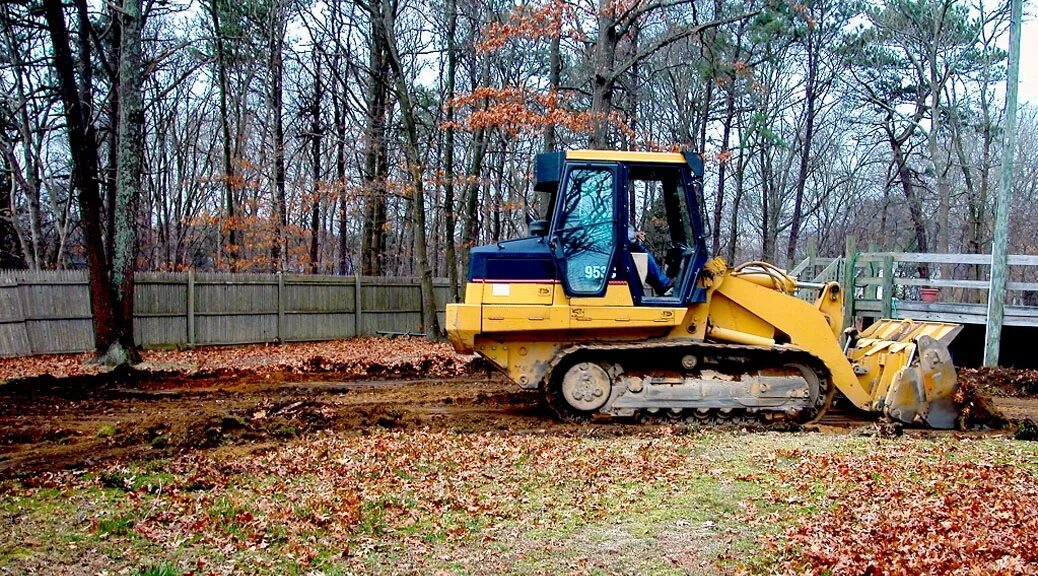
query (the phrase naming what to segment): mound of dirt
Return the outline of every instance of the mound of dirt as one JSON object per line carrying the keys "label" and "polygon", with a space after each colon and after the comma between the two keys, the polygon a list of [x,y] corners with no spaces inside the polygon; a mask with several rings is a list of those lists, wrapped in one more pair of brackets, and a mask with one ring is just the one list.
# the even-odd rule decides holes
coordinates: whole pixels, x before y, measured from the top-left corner
{"label": "mound of dirt", "polygon": [[982,393],[994,396],[1011,397],[1031,397],[1038,396],[1038,370],[1028,369],[1002,368],[986,368],[963,368],[958,371],[959,381],[965,385],[971,385]]}
{"label": "mound of dirt", "polygon": [[1000,410],[996,407],[989,394],[982,391],[975,380],[960,378],[959,388],[953,396],[953,400],[959,412],[959,419],[960,427],[965,429],[976,428],[986,428],[1001,429],[1006,427],[1009,423]]}

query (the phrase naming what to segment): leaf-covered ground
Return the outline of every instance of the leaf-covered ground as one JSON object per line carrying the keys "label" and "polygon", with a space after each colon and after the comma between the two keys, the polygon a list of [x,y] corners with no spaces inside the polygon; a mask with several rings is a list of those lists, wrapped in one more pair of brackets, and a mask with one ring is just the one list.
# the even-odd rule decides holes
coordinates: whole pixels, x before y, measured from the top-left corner
{"label": "leaf-covered ground", "polygon": [[[370,376],[391,377],[417,375],[430,377],[455,375],[473,361],[473,357],[457,355],[447,342],[432,343],[420,338],[407,337],[390,339],[370,337],[324,342],[216,347],[204,347],[188,350],[146,350],[142,352],[142,363],[135,367],[138,371],[190,375],[242,374],[275,375],[286,373],[310,373],[333,372],[346,376]],[[0,359],[0,382],[14,379],[48,375],[61,378],[100,374],[108,369],[92,362],[92,353],[49,355]]]}
{"label": "leaf-covered ground", "polygon": [[[781,455],[794,465],[769,468],[779,483],[809,497],[805,500],[814,510],[787,529],[782,568],[819,574],[1038,574],[1038,518],[1033,511],[1038,510],[1038,460],[1033,445],[1001,441],[982,443],[948,441],[944,442],[889,442],[860,453],[793,451]],[[771,513],[781,522],[782,512]]]}
{"label": "leaf-covered ground", "polygon": [[4,483],[0,504],[4,530],[0,542],[0,570],[9,573],[130,573],[159,566],[174,574],[338,574],[359,573],[558,574],[562,573],[673,574],[746,573],[837,574],[1037,574],[1038,446],[1002,438],[964,439],[953,437],[884,439],[810,433],[691,432],[681,427],[559,427],[547,429],[461,431],[371,429],[362,434],[326,432],[257,451],[194,451],[173,458],[111,464],[86,471],[51,473]]}
{"label": "leaf-covered ground", "polygon": [[[135,367],[139,372],[188,375],[252,374],[262,376],[335,372],[342,376],[375,376],[390,377],[407,376],[450,377],[467,370],[474,361],[474,357],[457,355],[448,343],[435,343],[414,337],[388,338],[369,337],[323,342],[213,347],[203,347],[187,350],[146,350],[142,352],[142,363]],[[0,382],[46,375],[62,378],[96,375],[109,369],[92,362],[92,353],[0,358]],[[960,368],[959,380],[986,395],[1005,397],[1038,397],[1038,370],[1003,368]]]}

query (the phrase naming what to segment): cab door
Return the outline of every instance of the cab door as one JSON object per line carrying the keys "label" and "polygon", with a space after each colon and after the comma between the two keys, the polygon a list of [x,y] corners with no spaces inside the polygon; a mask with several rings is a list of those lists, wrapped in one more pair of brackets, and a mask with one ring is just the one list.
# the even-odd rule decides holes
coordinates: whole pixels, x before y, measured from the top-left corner
{"label": "cab door", "polygon": [[565,293],[571,297],[603,297],[606,293],[618,250],[619,204],[616,192],[622,166],[611,163],[575,163],[567,165],[549,242]]}

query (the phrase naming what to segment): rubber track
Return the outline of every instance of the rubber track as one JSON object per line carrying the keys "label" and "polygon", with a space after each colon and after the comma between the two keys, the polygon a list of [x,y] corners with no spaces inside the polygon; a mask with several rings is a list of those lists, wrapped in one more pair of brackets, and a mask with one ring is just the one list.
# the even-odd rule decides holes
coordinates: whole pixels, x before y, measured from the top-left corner
{"label": "rubber track", "polygon": [[[543,384],[546,398],[550,408],[563,421],[588,421],[596,412],[579,412],[570,407],[561,394],[556,377],[556,367],[579,353],[582,360],[600,361],[611,352],[626,352],[672,350],[684,350],[701,356],[705,353],[716,358],[758,356],[760,360],[746,367],[746,371],[780,366],[790,363],[804,364],[816,373],[820,384],[820,393],[813,412],[805,411],[800,418],[791,420],[785,412],[759,409],[755,415],[743,410],[734,410],[723,415],[719,409],[712,409],[705,417],[683,412],[678,419],[662,411],[652,414],[645,410],[637,411],[634,418],[645,422],[667,422],[682,421],[707,426],[750,424],[778,428],[787,428],[791,425],[802,425],[813,424],[822,418],[831,403],[836,389],[831,382],[829,370],[821,359],[805,350],[778,346],[768,347],[698,341],[667,341],[579,345],[562,350],[551,362]],[[771,419],[764,418],[763,414],[773,414]]]}

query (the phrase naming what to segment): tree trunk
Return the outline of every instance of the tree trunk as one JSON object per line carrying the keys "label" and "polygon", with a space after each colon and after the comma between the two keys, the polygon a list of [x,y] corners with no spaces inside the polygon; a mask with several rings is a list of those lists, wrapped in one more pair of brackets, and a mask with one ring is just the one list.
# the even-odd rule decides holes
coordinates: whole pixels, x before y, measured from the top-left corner
{"label": "tree trunk", "polygon": [[[24,72],[26,68],[22,58],[21,49],[14,39],[9,27],[5,26],[8,52],[11,62],[17,100],[23,103],[18,110],[18,131],[24,157],[24,172],[18,179],[22,183],[28,198],[29,220],[29,242],[24,255],[29,268],[40,269],[44,264],[40,193],[41,181],[37,155],[33,149],[33,127],[30,123],[28,108],[28,95],[25,88]],[[4,157],[5,164],[10,168],[9,177],[13,177],[16,164],[13,148]],[[11,205],[10,198],[0,209],[9,209]],[[10,189],[5,191],[10,197]],[[8,178],[9,184],[12,178]]]}
{"label": "tree trunk", "polygon": [[[336,175],[339,198],[338,249],[338,274],[343,275],[348,274],[349,264],[348,218],[349,202],[347,194],[345,147],[346,131],[346,116],[343,112],[342,107],[337,98],[333,98],[334,110],[334,121],[337,133],[336,138]],[[345,85],[341,86],[344,94],[346,89]]]}
{"label": "tree trunk", "polygon": [[[116,228],[115,215],[116,197],[118,186],[119,130],[120,116],[120,90],[113,89],[108,92],[107,162],[104,184],[106,212],[105,216],[106,232],[106,251],[110,260],[113,256]],[[110,57],[108,66],[110,71],[110,86],[119,87],[120,64],[122,45],[122,22],[118,5],[114,2],[107,5],[111,24],[108,40]],[[89,62],[91,45],[89,38],[81,34],[79,43],[81,74],[84,78],[92,73],[92,66]],[[85,3],[80,3],[78,10],[80,26],[85,30],[90,25],[89,16]],[[92,103],[87,103],[88,109],[93,109]]]}
{"label": "tree trunk", "polygon": [[979,195],[972,168],[964,146],[961,124],[957,108],[953,105],[949,107],[950,125],[952,135],[953,145],[962,175],[967,198],[968,219],[966,223],[968,232],[966,239],[967,253],[979,254],[981,247],[980,234],[982,227],[982,219],[984,215],[984,205],[979,203]]}
{"label": "tree trunk", "polygon": [[[441,189],[444,160],[444,130],[438,130],[435,135],[435,159],[430,171],[434,176],[434,183],[431,189],[432,197],[428,200],[432,208],[431,212],[432,220],[431,225],[428,229],[431,244],[429,248],[431,256],[430,261],[433,277],[442,277],[444,273],[441,269],[442,262],[438,255],[445,250],[440,245],[445,239],[445,228],[443,221],[444,214],[446,207],[441,210],[442,202]],[[433,120],[438,124],[442,124],[442,120],[438,116]],[[443,76],[442,69],[439,76]]]}
{"label": "tree trunk", "polygon": [[502,230],[502,212],[504,199],[501,193],[505,186],[504,179],[504,166],[507,146],[502,146],[502,152],[494,154],[496,162],[492,169],[495,181],[491,189],[493,190],[492,203],[489,207],[491,220],[491,240],[496,243],[501,240]]}
{"label": "tree trunk", "polygon": [[455,40],[457,24],[457,11],[456,0],[447,0],[446,67],[446,83],[444,97],[447,102],[446,109],[446,119],[447,127],[444,133],[444,166],[442,171],[444,175],[444,201],[445,223],[444,237],[447,272],[452,300],[456,302],[460,300],[460,285],[458,275],[455,233],[456,229],[456,220],[454,190],[455,173],[454,166],[455,131],[453,126],[455,121],[455,109],[451,101],[454,97],[457,59]]}
{"label": "tree trunk", "polygon": [[[942,118],[940,94],[950,72],[946,70],[943,76],[939,74],[937,58],[937,47],[932,45],[929,55],[930,121],[927,141],[932,168],[934,172],[938,194],[938,206],[937,223],[938,227],[937,242],[937,251],[941,253],[948,253],[950,246],[950,191],[946,170],[939,165],[939,153],[937,137],[941,129],[941,122]],[[936,37],[942,36],[943,16],[935,24],[934,33]],[[950,275],[950,266],[940,267],[946,274]],[[944,14],[944,10],[938,10],[938,14]]]}
{"label": "tree trunk", "polygon": [[133,323],[134,299],[134,277],[138,248],[136,231],[139,225],[137,218],[139,203],[142,193],[144,107],[142,102],[143,68],[141,49],[141,33],[143,26],[143,16],[140,0],[123,0],[120,15],[122,32],[119,66],[119,115],[114,218],[112,262],[112,281],[118,336],[105,353],[106,359],[110,364],[122,364],[139,359],[134,342]]}
{"label": "tree trunk", "polygon": [[[980,174],[980,185],[979,198],[977,202],[978,210],[978,217],[973,221],[972,232],[972,238],[978,247],[977,253],[981,252],[979,247],[985,244],[990,178],[992,163],[993,132],[996,122],[992,119],[991,106],[992,93],[988,88],[991,82],[991,74],[993,69],[988,58],[989,51],[985,50],[984,64],[981,79],[982,89],[980,99],[982,113],[983,129],[982,162]],[[973,266],[976,280],[982,278],[982,266]]]}
{"label": "tree trunk", "polygon": [[320,212],[321,149],[323,131],[321,120],[321,104],[323,96],[323,90],[319,56],[314,51],[314,91],[311,112],[311,166],[312,178],[311,227],[311,234],[309,255],[310,259],[310,271],[313,275],[319,272],[319,247],[321,225]]}
{"label": "tree trunk", "polygon": [[[557,99],[561,82],[561,70],[562,66],[561,57],[561,31],[553,36],[550,44],[549,55],[549,89],[552,95]],[[557,126],[553,123],[549,123],[545,126],[544,137],[544,152],[554,152],[558,149],[557,134]]]}
{"label": "tree trunk", "polygon": [[26,263],[12,215],[11,209],[13,174],[13,168],[6,154],[0,160],[2,164],[0,171],[0,269],[23,269]]}
{"label": "tree trunk", "polygon": [[[714,212],[714,220],[712,234],[712,254],[716,255],[720,252],[721,234],[721,227],[725,198],[727,167],[727,160],[721,159],[718,170],[718,184]],[[725,115],[723,124],[721,153],[730,152],[732,123],[735,117],[736,93],[737,89],[736,82],[737,78],[734,71],[729,71],[725,89]],[[738,60],[741,56],[743,26],[740,25],[736,38],[734,59]],[[706,130],[709,119],[704,116],[701,137],[701,150],[705,150],[706,142]],[[724,4],[717,0],[714,7],[715,11],[714,17],[719,18]],[[713,89],[708,86],[707,94],[709,99]],[[733,223],[736,221],[734,211],[738,208],[733,205]],[[734,246],[729,250],[734,255]],[[741,137],[738,144],[742,147]]]}
{"label": "tree trunk", "polygon": [[386,245],[386,177],[388,169],[387,161],[386,122],[388,93],[386,82],[389,72],[385,49],[384,29],[377,20],[379,16],[372,14],[366,106],[367,124],[365,132],[364,154],[363,188],[366,198],[361,257],[363,274],[377,276],[383,273],[383,257]]}
{"label": "tree trunk", "polygon": [[[485,128],[478,128],[472,136],[470,159],[466,172],[466,186],[463,198],[465,203],[465,223],[462,241],[464,247],[462,269],[468,271],[470,249],[476,245],[479,235],[479,177],[482,173],[489,135]],[[488,86],[490,82],[490,68],[488,59],[484,59],[480,64],[478,85]],[[479,109],[484,110],[488,107],[488,99],[481,99],[478,105]]]}
{"label": "tree trunk", "polygon": [[815,124],[815,112],[817,93],[817,69],[818,65],[814,39],[808,31],[809,36],[806,40],[807,60],[807,76],[805,84],[805,117],[804,138],[801,146],[793,209],[790,225],[789,240],[787,247],[787,262],[792,268],[796,259],[796,252],[800,233],[803,205],[803,199],[809,174],[811,153]]}
{"label": "tree trunk", "polygon": [[711,112],[713,96],[713,78],[707,78],[703,101],[701,104],[699,129],[698,134],[697,150],[701,153],[705,153],[706,149],[707,134],[709,122],[709,117]]}
{"label": "tree trunk", "polygon": [[[638,123],[639,119],[638,108],[640,102],[639,83],[639,76],[640,60],[635,60],[631,68],[627,80],[629,84],[626,88],[629,107],[627,124],[628,132],[625,136],[626,145],[625,149],[635,151],[637,146]],[[640,27],[637,21],[632,24],[629,36],[629,57],[634,60],[638,51],[640,32]],[[633,187],[631,193],[632,200],[634,195]],[[635,206],[632,201],[631,207]]]}
{"label": "tree trunk", "polygon": [[770,241],[771,237],[770,231],[772,224],[770,217],[771,213],[770,201],[771,195],[770,187],[774,185],[770,175],[770,170],[767,169],[768,161],[766,148],[767,144],[761,146],[759,151],[760,159],[761,184],[760,188],[761,200],[761,230],[762,234],[761,255],[761,260],[770,261],[773,247]]}
{"label": "tree trunk", "polygon": [[[706,60],[708,73],[704,77],[705,86],[704,91],[704,96],[700,105],[700,120],[698,134],[697,150],[701,153],[706,153],[707,134],[713,102],[713,97],[715,74],[716,58],[714,50],[714,44],[716,37],[716,31],[711,29],[704,42],[700,43],[700,56]],[[723,6],[723,0],[714,0],[714,18],[720,17]],[[720,225],[720,221],[714,221],[715,230]],[[715,248],[714,255],[718,254]],[[708,51],[710,56],[705,56]],[[715,231],[715,236],[720,233]]]}
{"label": "tree trunk", "polygon": [[479,128],[473,135],[473,147],[469,165],[466,171],[466,187],[464,196],[466,209],[465,214],[465,225],[463,239],[465,250],[463,254],[463,269],[467,271],[469,262],[469,250],[476,245],[479,235],[479,190],[480,186],[478,178],[482,171],[487,145],[488,135],[485,129]]}
{"label": "tree trunk", "polygon": [[[740,153],[736,168],[735,179],[735,192],[732,207],[732,216],[729,231],[729,236],[727,250],[727,259],[731,264],[735,262],[738,237],[740,208],[744,193],[745,172],[749,157],[749,153]],[[739,140],[743,141],[743,130],[739,129]]]}
{"label": "tree trunk", "polygon": [[435,340],[441,338],[431,271],[427,252],[424,184],[423,179],[424,167],[422,162],[415,109],[396,45],[395,28],[395,15],[392,7],[383,0],[379,3],[382,11],[381,18],[372,17],[383,26],[383,39],[388,62],[393,71],[395,90],[404,127],[405,137],[404,151],[413,185],[413,231],[416,262],[418,269],[422,294],[423,328],[428,339]]}
{"label": "tree trunk", "polygon": [[613,109],[613,94],[615,83],[614,71],[617,45],[616,24],[612,13],[617,9],[610,0],[599,0],[598,9],[598,34],[594,49],[594,68],[592,74],[592,99],[591,112],[594,116],[593,121],[593,131],[590,142],[590,148],[601,149],[609,146],[609,126],[608,117]]}
{"label": "tree trunk", "polygon": [[70,41],[61,0],[44,0],[43,5],[53,52],[53,65],[63,106],[71,156],[72,178],[76,188],[89,275],[89,287],[95,345],[98,354],[105,352],[118,337],[111,297],[111,286],[105,254],[101,225],[102,207],[98,177],[98,156],[92,125],[80,95],[92,91],[92,85],[78,86],[75,77],[75,64],[70,47]]}
{"label": "tree trunk", "polygon": [[[902,149],[903,141],[899,138],[888,132],[888,141],[891,147],[894,162],[908,205],[916,243],[916,251],[924,253],[928,252],[927,233],[921,203],[912,180],[912,175]],[[929,278],[929,269],[927,264],[921,263],[918,267],[920,278]]]}
{"label": "tree trunk", "polygon": [[230,263],[229,267],[232,272],[237,270],[238,253],[235,190],[236,181],[235,168],[232,157],[233,152],[229,116],[227,67],[224,40],[220,22],[219,9],[216,4],[217,0],[210,0],[208,4],[213,25],[219,98],[219,114],[223,148],[222,152],[224,200],[226,212],[227,244],[227,252]]}
{"label": "tree trunk", "polygon": [[270,30],[269,52],[270,60],[270,110],[273,117],[274,175],[275,236],[272,251],[272,270],[276,271],[283,270],[287,262],[286,243],[287,212],[285,152],[283,110],[283,79],[284,73],[283,56],[285,28],[284,8],[279,0],[275,0],[274,5],[271,10],[272,18]]}
{"label": "tree trunk", "polygon": [[[720,253],[721,231],[724,203],[727,165],[728,159],[721,158],[718,169],[718,182],[713,216],[712,245],[712,254],[716,255]],[[726,92],[726,105],[725,118],[723,126],[721,153],[723,154],[729,151],[732,124],[735,113],[735,94],[734,77]]]}

